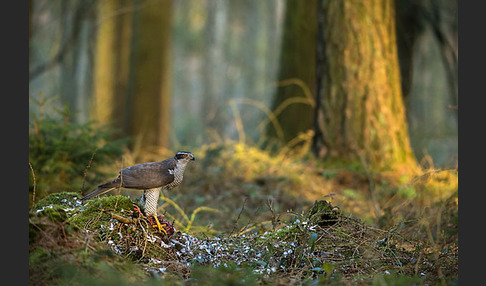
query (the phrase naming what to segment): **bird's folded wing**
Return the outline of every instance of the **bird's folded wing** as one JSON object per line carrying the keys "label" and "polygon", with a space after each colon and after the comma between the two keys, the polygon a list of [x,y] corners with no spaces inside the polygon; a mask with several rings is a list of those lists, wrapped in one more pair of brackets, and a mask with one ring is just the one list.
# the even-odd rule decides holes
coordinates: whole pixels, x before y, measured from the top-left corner
{"label": "bird's folded wing", "polygon": [[173,170],[175,166],[175,161],[169,159],[161,162],[156,162],[144,163],[131,166],[132,167],[125,168],[119,171],[119,178],[117,180],[121,181],[121,187],[132,188],[147,189],[161,187],[166,185],[170,183],[174,180],[174,175],[169,170]]}

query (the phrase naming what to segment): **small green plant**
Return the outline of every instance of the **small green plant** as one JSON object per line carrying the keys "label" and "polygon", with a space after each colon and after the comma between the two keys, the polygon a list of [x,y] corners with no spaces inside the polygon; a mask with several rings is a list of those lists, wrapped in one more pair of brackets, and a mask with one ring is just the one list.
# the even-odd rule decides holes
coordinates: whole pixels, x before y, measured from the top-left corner
{"label": "small green plant", "polygon": [[111,140],[114,133],[108,126],[98,126],[95,122],[77,123],[73,121],[67,105],[62,109],[54,108],[49,114],[45,112],[46,104],[53,101],[53,97],[46,101],[41,95],[38,100],[32,100],[29,124],[29,162],[30,166],[29,189],[32,199],[28,201],[31,205],[46,195],[51,193],[63,191],[78,191],[83,188],[87,188],[107,177],[101,170],[102,166],[109,164],[123,153],[124,139]]}

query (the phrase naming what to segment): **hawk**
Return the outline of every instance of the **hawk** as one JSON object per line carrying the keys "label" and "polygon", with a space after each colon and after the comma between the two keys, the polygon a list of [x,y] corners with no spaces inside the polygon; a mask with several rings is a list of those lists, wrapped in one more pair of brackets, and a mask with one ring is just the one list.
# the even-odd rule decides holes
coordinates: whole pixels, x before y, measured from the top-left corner
{"label": "hawk", "polygon": [[97,189],[81,198],[82,201],[104,194],[116,188],[123,187],[123,188],[144,190],[140,202],[147,217],[153,217],[160,232],[164,231],[157,217],[158,202],[160,191],[163,189],[169,190],[177,186],[182,182],[185,169],[188,163],[196,158],[191,152],[179,151],[171,158],[158,162],[152,162],[137,164],[120,170],[117,178],[104,184],[99,185]]}

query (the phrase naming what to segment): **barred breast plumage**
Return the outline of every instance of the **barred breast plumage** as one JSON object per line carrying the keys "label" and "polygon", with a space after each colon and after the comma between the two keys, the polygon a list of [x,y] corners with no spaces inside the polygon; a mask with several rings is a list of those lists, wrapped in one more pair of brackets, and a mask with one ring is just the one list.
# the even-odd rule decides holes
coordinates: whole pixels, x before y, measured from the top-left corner
{"label": "barred breast plumage", "polygon": [[165,186],[165,188],[169,190],[177,186],[181,183],[183,179],[183,175],[188,162],[189,161],[179,161],[181,162],[177,162],[176,167],[172,170],[169,169],[169,172],[173,173],[174,177],[174,180],[170,183]]}
{"label": "barred breast plumage", "polygon": [[187,165],[189,161],[177,161],[176,165],[174,169],[168,169],[169,174],[173,175],[174,179],[168,184],[162,187],[149,189],[144,190],[144,192],[140,200],[140,202],[144,210],[146,216],[150,216],[155,215],[158,207],[158,199],[160,195],[160,191],[163,189],[169,190],[177,186],[182,182],[183,178],[183,174]]}

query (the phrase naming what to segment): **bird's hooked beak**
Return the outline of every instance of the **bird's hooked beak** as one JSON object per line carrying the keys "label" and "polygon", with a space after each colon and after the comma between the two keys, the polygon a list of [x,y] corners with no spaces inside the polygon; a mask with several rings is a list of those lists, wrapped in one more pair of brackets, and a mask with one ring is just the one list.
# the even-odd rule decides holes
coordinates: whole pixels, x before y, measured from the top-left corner
{"label": "bird's hooked beak", "polygon": [[195,160],[195,158],[193,154],[190,155],[191,157],[190,161],[191,160]]}

